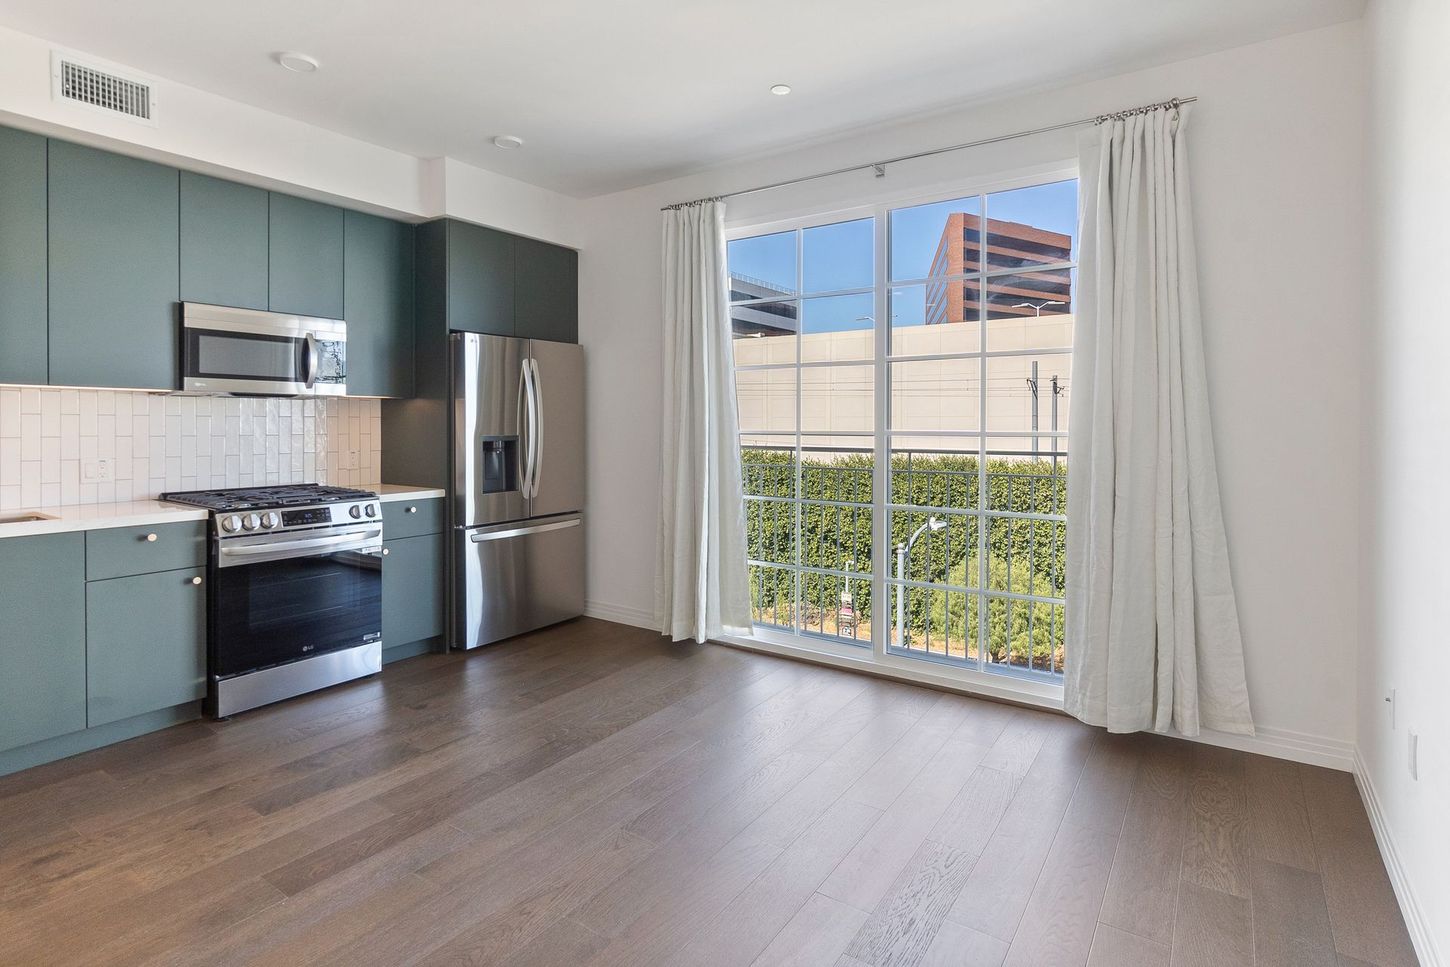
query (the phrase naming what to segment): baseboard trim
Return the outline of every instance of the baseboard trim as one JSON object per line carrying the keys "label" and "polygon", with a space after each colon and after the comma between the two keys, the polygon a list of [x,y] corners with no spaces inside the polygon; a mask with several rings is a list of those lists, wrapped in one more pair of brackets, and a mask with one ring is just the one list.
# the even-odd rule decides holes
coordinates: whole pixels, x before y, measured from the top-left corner
{"label": "baseboard trim", "polygon": [[591,617],[650,630],[658,630],[652,612],[636,608],[587,599],[585,606],[585,615]]}
{"label": "baseboard trim", "polygon": [[1386,821],[1383,809],[1368,768],[1357,746],[1353,750],[1354,774],[1376,841],[1417,955],[1423,967],[1442,967],[1442,962],[1421,906],[1413,889]]}
{"label": "baseboard trim", "polygon": [[[1355,751],[1352,743],[1321,736],[1316,736],[1291,730],[1259,726],[1254,736],[1249,736],[1205,730],[1199,735],[1188,740],[1226,748],[1328,768],[1344,772],[1354,772]],[[1186,738],[1170,732],[1175,737]]]}

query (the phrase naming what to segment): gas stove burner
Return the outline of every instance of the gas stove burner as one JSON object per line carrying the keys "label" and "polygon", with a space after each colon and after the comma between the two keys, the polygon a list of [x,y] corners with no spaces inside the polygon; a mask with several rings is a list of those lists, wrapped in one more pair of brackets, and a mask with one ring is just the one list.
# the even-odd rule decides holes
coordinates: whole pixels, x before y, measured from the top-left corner
{"label": "gas stove burner", "polygon": [[159,496],[161,500],[197,506],[220,512],[319,504],[358,500],[375,499],[376,495],[368,491],[314,484],[299,484],[262,487],[164,493]]}

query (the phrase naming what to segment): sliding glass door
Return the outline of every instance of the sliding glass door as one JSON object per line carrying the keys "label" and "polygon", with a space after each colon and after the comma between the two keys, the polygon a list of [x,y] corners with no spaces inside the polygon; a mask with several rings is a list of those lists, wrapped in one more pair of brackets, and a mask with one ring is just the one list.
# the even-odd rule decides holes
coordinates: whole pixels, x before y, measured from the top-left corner
{"label": "sliding glass door", "polygon": [[761,633],[812,638],[819,644],[1055,681],[1062,668],[1066,446],[1071,352],[1076,182],[1067,180],[799,223],[780,231],[736,234],[728,248],[754,617]]}

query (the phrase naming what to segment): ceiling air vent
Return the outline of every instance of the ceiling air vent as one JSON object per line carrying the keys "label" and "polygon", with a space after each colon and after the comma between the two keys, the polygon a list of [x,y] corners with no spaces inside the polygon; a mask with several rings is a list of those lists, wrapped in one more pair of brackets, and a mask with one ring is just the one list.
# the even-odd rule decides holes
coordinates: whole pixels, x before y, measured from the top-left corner
{"label": "ceiling air vent", "polygon": [[98,110],[121,115],[146,124],[155,125],[154,109],[155,102],[152,84],[146,80],[122,74],[111,68],[85,62],[70,55],[55,51],[52,56],[52,93],[54,99],[83,105]]}

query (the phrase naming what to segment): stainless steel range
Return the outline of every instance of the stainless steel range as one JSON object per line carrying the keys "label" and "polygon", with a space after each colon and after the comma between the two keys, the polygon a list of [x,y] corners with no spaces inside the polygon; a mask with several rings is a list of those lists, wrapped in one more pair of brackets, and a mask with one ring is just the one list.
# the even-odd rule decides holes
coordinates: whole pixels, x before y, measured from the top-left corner
{"label": "stainless steel range", "polygon": [[381,671],[382,645],[381,606],[383,557],[381,507],[376,495],[367,491],[310,484],[239,489],[164,493],[160,499],[210,509],[207,712],[218,718]]}

